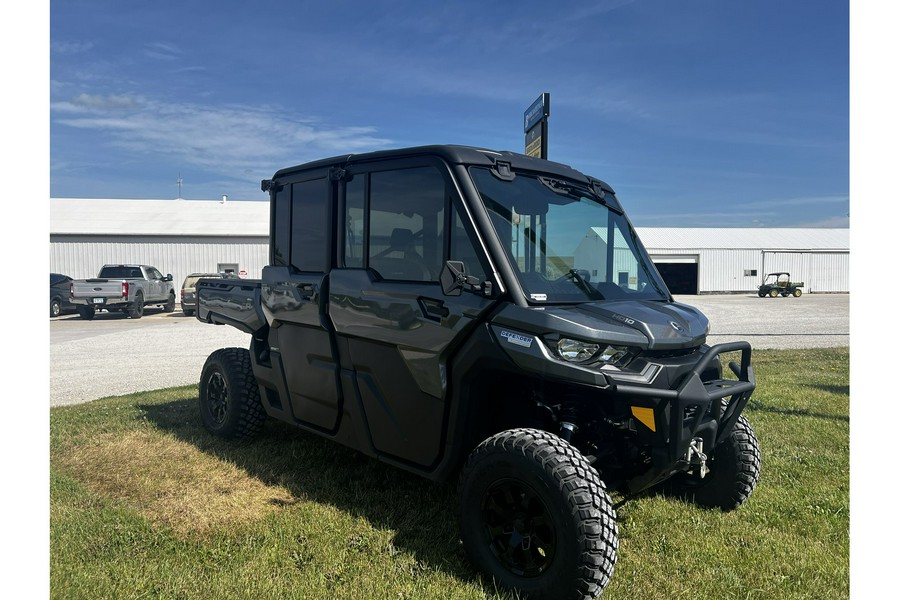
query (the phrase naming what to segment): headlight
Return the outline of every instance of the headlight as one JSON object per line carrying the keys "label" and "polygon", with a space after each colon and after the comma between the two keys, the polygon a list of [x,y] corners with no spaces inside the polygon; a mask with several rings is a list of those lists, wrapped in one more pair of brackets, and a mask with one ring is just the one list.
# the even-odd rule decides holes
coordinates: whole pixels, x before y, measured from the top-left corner
{"label": "headlight", "polygon": [[628,347],[609,345],[604,347],[599,344],[586,342],[568,338],[561,338],[556,345],[557,355],[567,362],[586,362],[594,358],[604,364],[617,364],[623,362],[632,352]]}
{"label": "headlight", "polygon": [[605,349],[598,357],[599,360],[608,364],[616,364],[623,360],[630,352],[629,348],[609,345]]}
{"label": "headlight", "polygon": [[562,359],[572,362],[582,362],[591,358],[601,347],[597,344],[584,342],[566,338],[561,338],[557,344],[557,352]]}

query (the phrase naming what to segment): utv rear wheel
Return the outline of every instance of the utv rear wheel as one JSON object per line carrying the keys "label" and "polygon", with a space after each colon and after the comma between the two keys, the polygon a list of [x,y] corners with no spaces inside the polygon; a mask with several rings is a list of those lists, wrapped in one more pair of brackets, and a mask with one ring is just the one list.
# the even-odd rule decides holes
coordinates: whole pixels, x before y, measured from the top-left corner
{"label": "utv rear wheel", "polygon": [[667,482],[667,492],[708,508],[718,508],[724,511],[729,511],[739,507],[747,500],[755,488],[759,478],[761,464],[759,444],[750,424],[744,417],[740,416],[728,437],[721,441],[712,454],[709,460],[709,473],[702,479],[686,474],[677,475]]}
{"label": "utv rear wheel", "polygon": [[252,439],[261,429],[265,419],[265,413],[260,398],[258,385],[252,372],[249,350],[239,348],[225,348],[213,352],[208,358],[202,370],[199,388],[199,400],[201,417],[206,430],[213,434],[227,439],[246,440]]}
{"label": "utv rear wheel", "polygon": [[138,292],[135,297],[135,299],[131,306],[127,310],[127,316],[133,319],[140,319],[144,312],[144,307],[143,296],[141,292]]}
{"label": "utv rear wheel", "polygon": [[94,308],[90,306],[80,306],[76,309],[79,315],[82,319],[88,320],[92,320],[95,316],[96,312]]}
{"label": "utv rear wheel", "polygon": [[499,433],[482,442],[470,455],[460,478],[458,515],[464,548],[473,565],[490,575],[503,586],[517,590],[534,599],[597,598],[608,584],[617,558],[618,536],[615,511],[598,474],[575,448],[555,435],[536,429],[514,429]]}

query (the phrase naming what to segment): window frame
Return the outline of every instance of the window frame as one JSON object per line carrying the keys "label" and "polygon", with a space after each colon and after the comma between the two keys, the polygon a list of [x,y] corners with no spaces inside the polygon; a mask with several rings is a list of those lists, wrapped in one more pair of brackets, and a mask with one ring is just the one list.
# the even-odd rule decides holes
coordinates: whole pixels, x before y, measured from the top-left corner
{"label": "window frame", "polygon": [[[451,255],[452,231],[455,226],[454,219],[458,215],[470,242],[472,241],[473,227],[463,206],[458,187],[447,164],[437,157],[426,156],[406,159],[396,159],[348,164],[345,169],[352,176],[342,181],[339,187],[339,207],[338,211],[340,226],[337,227],[339,254],[336,261],[336,268],[351,269],[365,269],[377,274],[384,282],[399,283],[440,285],[439,272],[430,280],[396,279],[384,277],[371,267],[370,239],[371,229],[372,175],[376,173],[406,170],[425,167],[433,167],[439,173],[444,183],[442,227],[440,250],[441,255],[439,263],[441,268]],[[359,178],[363,178],[363,217],[362,264],[348,266],[346,223],[348,214],[347,187]],[[483,248],[478,244],[471,243],[482,272],[488,273]]]}
{"label": "window frame", "polygon": [[[270,229],[271,235],[269,265],[284,267],[292,273],[309,273],[322,274],[327,273],[335,266],[334,237],[335,219],[337,203],[337,187],[330,175],[330,168],[319,167],[291,175],[276,181],[277,186],[270,191]],[[327,204],[324,211],[324,236],[322,240],[324,247],[324,262],[322,270],[307,270],[293,264],[294,214],[294,185],[323,179],[326,187]]]}

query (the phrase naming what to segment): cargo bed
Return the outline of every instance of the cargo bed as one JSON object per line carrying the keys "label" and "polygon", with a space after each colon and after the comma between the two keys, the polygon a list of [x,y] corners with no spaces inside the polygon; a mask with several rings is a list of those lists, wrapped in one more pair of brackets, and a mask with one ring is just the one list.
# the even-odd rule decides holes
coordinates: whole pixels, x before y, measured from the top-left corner
{"label": "cargo bed", "polygon": [[207,323],[231,325],[247,333],[253,334],[263,328],[267,323],[262,311],[260,299],[262,280],[234,279],[199,279],[196,285],[197,303],[196,319]]}

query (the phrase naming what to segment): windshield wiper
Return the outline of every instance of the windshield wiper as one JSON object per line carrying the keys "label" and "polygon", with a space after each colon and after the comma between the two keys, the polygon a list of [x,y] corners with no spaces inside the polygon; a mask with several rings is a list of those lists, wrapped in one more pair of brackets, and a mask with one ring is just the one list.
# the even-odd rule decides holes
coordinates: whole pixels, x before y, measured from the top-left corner
{"label": "windshield wiper", "polygon": [[589,284],[577,270],[573,268],[564,276],[567,280],[572,280],[589,298],[597,300],[604,300],[605,298],[598,290]]}
{"label": "windshield wiper", "polygon": [[586,195],[595,195],[584,186],[580,186],[564,181],[547,177],[538,177],[538,180],[552,191],[558,194],[580,197]]}
{"label": "windshield wiper", "polygon": [[605,194],[598,194],[593,189],[577,184],[557,179],[546,177],[538,177],[538,180],[546,187],[555,193],[579,199],[584,198],[589,198],[601,204],[617,214],[623,214],[620,208],[607,202],[605,198]]}

